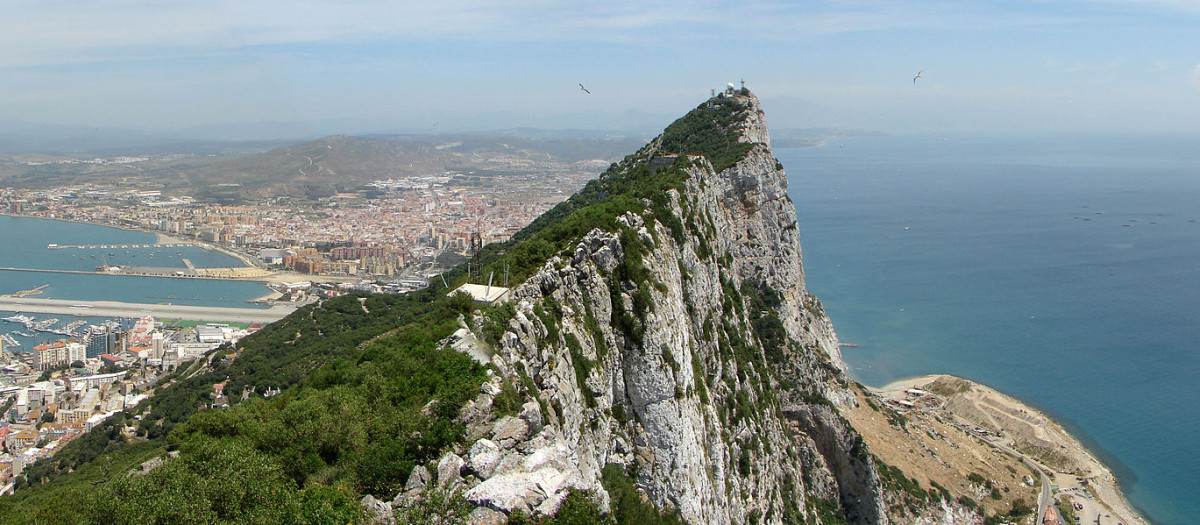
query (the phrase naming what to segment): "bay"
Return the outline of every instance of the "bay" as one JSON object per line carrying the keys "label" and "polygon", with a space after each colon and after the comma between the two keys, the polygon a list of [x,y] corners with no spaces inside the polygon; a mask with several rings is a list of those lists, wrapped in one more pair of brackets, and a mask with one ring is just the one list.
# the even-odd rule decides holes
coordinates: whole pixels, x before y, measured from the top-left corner
{"label": "bay", "polygon": [[1189,136],[973,136],[898,136],[851,139],[818,148],[776,150],[789,175],[789,191],[798,211],[808,288],[821,298],[843,342],[861,345],[843,349],[853,377],[872,386],[927,373],[953,373],[997,388],[1042,408],[1070,428],[1115,471],[1132,503],[1158,524],[1181,524],[1200,513],[1200,481],[1189,474],[1200,470],[1200,456],[1190,438],[1200,430],[1200,404],[1194,387],[1200,364],[1200,224],[1200,139]]}
{"label": "bay", "polygon": [[[47,249],[48,244],[69,245],[142,245],[155,243],[157,236],[150,233],[72,222],[22,217],[0,216],[0,267],[80,271],[91,272],[102,264],[151,266],[184,269],[183,259],[189,259],[197,268],[244,266],[239,260],[216,250],[208,250],[198,246],[81,248]],[[49,284],[40,294],[30,297],[81,300],[106,300],[135,303],[166,303],[203,306],[262,307],[246,302],[266,295],[271,291],[261,282],[90,274],[67,274],[0,270],[0,293],[8,294]]]}

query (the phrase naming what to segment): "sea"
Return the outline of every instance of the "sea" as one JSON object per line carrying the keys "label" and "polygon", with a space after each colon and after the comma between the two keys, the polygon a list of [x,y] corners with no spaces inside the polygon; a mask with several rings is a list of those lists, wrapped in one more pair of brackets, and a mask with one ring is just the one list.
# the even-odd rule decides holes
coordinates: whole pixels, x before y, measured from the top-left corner
{"label": "sea", "polygon": [[1009,135],[938,135],[897,135],[834,139],[819,147],[775,150],[788,174],[790,195],[798,213],[807,288],[820,298],[844,344],[844,358],[855,380],[875,386],[931,372],[953,374],[987,384],[1049,413],[1070,430],[1115,472],[1130,502],[1157,524],[1192,524],[1200,513],[1200,391],[1200,136]]}
{"label": "sea", "polygon": [[[42,270],[68,270],[94,272],[101,265],[127,265],[185,269],[184,258],[199,268],[244,266],[241,261],[224,253],[196,245],[166,247],[153,245],[157,238],[155,234],[74,222],[24,217],[0,216],[0,267]],[[92,274],[76,274],[27,271],[0,270],[0,294],[12,294],[18,291],[40,289],[40,293],[28,297],[76,300],[105,300],[133,303],[262,308],[267,306],[247,302],[270,294],[270,290],[261,282]],[[52,333],[30,331],[18,323],[0,322],[0,333],[11,334],[21,346],[7,348],[15,352],[29,351],[34,345],[63,337]],[[60,319],[52,327],[61,327],[75,320],[84,320],[93,325],[109,319],[98,317],[79,317],[70,315],[24,314],[37,320]],[[0,312],[0,317],[9,317],[19,312]],[[81,247],[49,248],[50,244]],[[128,324],[131,320],[113,319]]]}

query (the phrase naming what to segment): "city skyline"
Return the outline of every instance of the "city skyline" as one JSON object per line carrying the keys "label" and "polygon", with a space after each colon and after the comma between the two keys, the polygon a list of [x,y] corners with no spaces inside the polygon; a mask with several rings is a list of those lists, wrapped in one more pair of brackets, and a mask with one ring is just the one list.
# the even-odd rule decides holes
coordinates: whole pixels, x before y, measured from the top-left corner
{"label": "city skyline", "polygon": [[1200,131],[1200,55],[1196,54],[1200,5],[1166,0],[985,3],[894,2],[598,3],[515,2],[504,5],[472,1],[417,4],[383,2],[233,2],[146,4],[140,2],[37,4],[10,7],[0,32],[0,44],[8,51],[0,60],[0,120],[77,126],[219,133],[225,124],[275,123],[322,132],[431,131],[531,127],[654,131],[707,96],[710,90],[744,78],[770,111],[773,127],[842,127],[896,132],[955,130],[1028,131]]}

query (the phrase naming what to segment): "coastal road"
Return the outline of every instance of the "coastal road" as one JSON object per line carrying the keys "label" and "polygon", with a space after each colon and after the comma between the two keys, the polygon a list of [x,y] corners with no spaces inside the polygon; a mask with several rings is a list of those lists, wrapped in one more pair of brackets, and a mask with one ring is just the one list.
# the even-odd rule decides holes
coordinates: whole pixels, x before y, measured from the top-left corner
{"label": "coastal road", "polygon": [[[1040,475],[1041,483],[1042,488],[1038,503],[1037,521],[1035,523],[1039,524],[1043,523],[1047,509],[1052,503],[1051,480],[1042,468],[1036,468]],[[1022,458],[1029,466],[1035,466],[1027,458]]]}
{"label": "coastal road", "polygon": [[268,323],[281,319],[296,309],[290,305],[277,305],[268,309],[248,308],[129,303],[110,301],[89,301],[0,296],[0,310],[17,312],[98,317],[117,317],[134,318],[148,315],[159,318],[214,322]]}
{"label": "coastal road", "polygon": [[[1039,474],[1041,489],[1038,500],[1036,518],[1035,524],[1042,525],[1047,508],[1053,503],[1052,480],[1046,473],[1044,468],[1031,460],[1028,456],[1013,449],[1006,443],[999,440],[987,439],[982,440],[982,441],[1020,460],[1028,467]],[[964,431],[970,434],[970,429],[963,428]]]}

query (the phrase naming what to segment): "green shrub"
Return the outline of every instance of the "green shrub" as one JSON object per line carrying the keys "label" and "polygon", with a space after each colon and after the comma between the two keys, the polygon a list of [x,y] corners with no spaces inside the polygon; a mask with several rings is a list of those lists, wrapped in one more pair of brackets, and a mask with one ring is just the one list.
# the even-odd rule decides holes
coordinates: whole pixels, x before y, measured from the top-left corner
{"label": "green shrub", "polygon": [[557,513],[551,517],[532,518],[522,513],[514,513],[510,518],[509,525],[616,525],[617,521],[611,514],[603,512],[594,502],[588,493],[579,491],[572,491],[563,502]]}
{"label": "green shrub", "polygon": [[677,511],[673,509],[669,512],[660,512],[653,503],[644,501],[634,485],[620,465],[610,464],[602,468],[602,485],[610,496],[610,504],[616,523],[623,525],[677,525],[682,523]]}
{"label": "green shrub", "polygon": [[497,417],[502,417],[517,414],[522,406],[524,399],[517,391],[516,387],[511,382],[507,380],[503,382],[501,392],[494,397],[493,402],[493,411]]}

